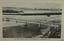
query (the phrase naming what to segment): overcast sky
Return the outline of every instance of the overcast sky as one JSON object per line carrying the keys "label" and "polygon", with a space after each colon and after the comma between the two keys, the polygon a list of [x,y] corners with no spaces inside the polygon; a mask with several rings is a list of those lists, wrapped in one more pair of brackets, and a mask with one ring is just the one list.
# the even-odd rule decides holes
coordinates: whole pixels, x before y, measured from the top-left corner
{"label": "overcast sky", "polygon": [[61,5],[60,4],[52,3],[24,3],[20,5],[22,6],[20,7],[24,7],[35,8],[61,8]]}
{"label": "overcast sky", "polygon": [[32,1],[30,0],[26,1],[28,0],[21,1],[17,0],[18,1],[14,1],[8,0],[10,1],[6,0],[8,1],[3,0],[3,2],[2,6],[5,7],[23,7],[27,8],[25,7],[30,8],[61,8],[63,6],[59,3],[43,3],[43,1],[39,0],[41,1],[34,1],[36,0]]}

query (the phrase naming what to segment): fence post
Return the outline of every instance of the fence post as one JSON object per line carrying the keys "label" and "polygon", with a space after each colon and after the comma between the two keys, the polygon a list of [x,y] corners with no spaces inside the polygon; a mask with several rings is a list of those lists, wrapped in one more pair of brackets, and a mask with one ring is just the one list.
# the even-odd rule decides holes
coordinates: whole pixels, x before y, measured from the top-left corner
{"label": "fence post", "polygon": [[39,30],[41,30],[41,22],[39,25]]}
{"label": "fence post", "polygon": [[16,22],[17,24],[17,19]]}
{"label": "fence post", "polygon": [[27,30],[27,20],[26,23],[25,27]]}

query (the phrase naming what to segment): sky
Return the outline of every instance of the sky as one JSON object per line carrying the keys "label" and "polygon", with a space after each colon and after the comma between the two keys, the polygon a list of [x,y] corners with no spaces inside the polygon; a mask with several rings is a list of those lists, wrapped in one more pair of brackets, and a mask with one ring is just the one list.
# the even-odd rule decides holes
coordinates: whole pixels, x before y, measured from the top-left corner
{"label": "sky", "polygon": [[60,4],[52,3],[24,3],[26,4],[21,4],[22,7],[26,7],[33,8],[61,8],[61,5]]}
{"label": "sky", "polygon": [[14,1],[8,0],[10,1],[6,0],[8,1],[3,0],[2,7],[17,7],[30,8],[61,8],[62,7],[61,3],[53,3],[55,2],[50,3],[52,2],[48,3],[50,2],[46,3],[41,0],[39,1],[33,0],[34,1],[28,0],[21,1],[23,0],[19,1],[19,0],[16,1],[12,0]]}

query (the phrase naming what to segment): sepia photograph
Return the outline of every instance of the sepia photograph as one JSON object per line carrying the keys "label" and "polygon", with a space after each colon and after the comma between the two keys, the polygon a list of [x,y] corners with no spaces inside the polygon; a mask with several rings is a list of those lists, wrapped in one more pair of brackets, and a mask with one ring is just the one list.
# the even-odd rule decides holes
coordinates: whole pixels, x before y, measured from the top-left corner
{"label": "sepia photograph", "polygon": [[2,7],[2,22],[3,28],[2,26],[3,32],[2,30],[3,36],[1,37],[6,38],[61,38],[61,28],[62,28],[61,24],[62,20],[61,21],[62,13],[62,7],[61,9],[59,4],[49,4],[51,3],[43,4],[41,3],[37,4],[34,3],[30,4],[26,5],[26,4],[21,6],[24,6],[22,7]]}

